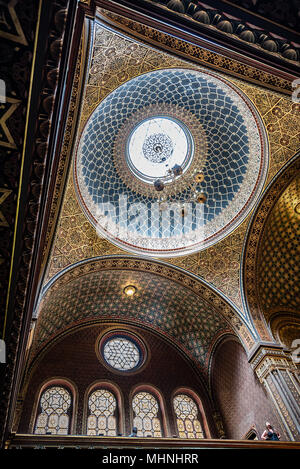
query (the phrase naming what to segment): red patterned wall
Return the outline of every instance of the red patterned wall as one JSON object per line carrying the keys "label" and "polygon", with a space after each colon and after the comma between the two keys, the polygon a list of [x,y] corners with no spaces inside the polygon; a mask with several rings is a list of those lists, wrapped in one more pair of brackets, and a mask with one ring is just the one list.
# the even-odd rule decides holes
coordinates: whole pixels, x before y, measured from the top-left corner
{"label": "red patterned wall", "polygon": [[289,440],[280,424],[276,410],[267,395],[263,387],[249,365],[245,351],[239,343],[232,340],[224,343],[217,349],[214,357],[212,381],[213,394],[219,406],[222,415],[226,437],[230,439],[241,439],[249,430],[253,423],[261,436],[265,428],[265,422],[268,421],[280,431],[283,440]]}

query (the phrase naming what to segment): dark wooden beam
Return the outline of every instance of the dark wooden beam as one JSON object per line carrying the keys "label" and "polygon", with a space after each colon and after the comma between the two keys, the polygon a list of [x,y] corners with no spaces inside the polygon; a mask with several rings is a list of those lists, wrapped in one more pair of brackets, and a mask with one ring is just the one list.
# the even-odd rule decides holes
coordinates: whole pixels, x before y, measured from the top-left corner
{"label": "dark wooden beam", "polygon": [[149,0],[95,0],[96,6],[107,9],[107,10],[126,17],[183,40],[189,42],[213,52],[239,61],[244,64],[249,65],[284,79],[288,79],[292,82],[299,74],[299,63],[285,60],[277,54],[272,54],[257,45],[240,40],[229,34],[223,32],[214,27],[207,28],[207,26],[199,22],[191,19],[188,15],[177,13],[166,8],[160,4]]}

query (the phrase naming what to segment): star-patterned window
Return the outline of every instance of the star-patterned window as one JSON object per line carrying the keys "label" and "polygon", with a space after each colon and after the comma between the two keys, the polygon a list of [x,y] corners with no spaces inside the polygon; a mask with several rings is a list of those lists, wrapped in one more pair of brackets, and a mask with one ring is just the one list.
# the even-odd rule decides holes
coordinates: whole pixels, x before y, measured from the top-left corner
{"label": "star-patterned window", "polygon": [[137,436],[144,437],[162,437],[162,433],[160,415],[160,411],[159,404],[156,398],[151,394],[147,392],[138,392],[133,398],[132,404],[133,412],[134,412],[133,427],[137,427]]}
{"label": "star-patterned window", "polygon": [[100,346],[100,352],[105,364],[115,371],[127,373],[135,371],[141,367],[145,360],[145,348],[141,341],[128,333],[112,332],[101,339]]}
{"label": "star-patterned window", "polygon": [[65,435],[69,433],[70,427],[71,408],[72,400],[70,392],[62,386],[50,386],[42,393],[39,404],[39,410],[34,431],[35,434],[54,434]]}
{"label": "star-patterned window", "polygon": [[204,438],[203,430],[201,424],[199,420],[199,412],[198,407],[195,401],[189,396],[185,394],[179,394],[175,396],[173,401],[174,409],[176,416],[178,434],[180,438],[188,438],[192,439],[194,438],[199,439]]}
{"label": "star-patterned window", "polygon": [[89,414],[87,420],[87,435],[94,436],[100,435],[107,436],[117,436],[117,419],[116,415],[117,409],[117,402],[113,393],[106,389],[97,389],[89,395],[88,404]]}

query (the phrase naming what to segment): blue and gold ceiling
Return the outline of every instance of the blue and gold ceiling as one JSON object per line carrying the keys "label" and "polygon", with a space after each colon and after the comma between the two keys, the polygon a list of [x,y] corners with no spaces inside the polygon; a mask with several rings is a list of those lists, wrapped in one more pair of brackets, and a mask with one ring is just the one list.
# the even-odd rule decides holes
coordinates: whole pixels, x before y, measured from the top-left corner
{"label": "blue and gold ceiling", "polygon": [[[79,130],[81,136],[88,121],[100,105],[116,90],[120,92],[121,86],[142,75],[146,77],[149,72],[173,68],[199,71],[199,67],[166,53],[161,52],[134,40],[116,33],[100,24],[96,24],[91,59],[82,108]],[[269,164],[266,182],[270,182],[272,178],[295,153],[299,145],[300,126],[296,106],[289,97],[245,81],[235,79],[220,72],[217,77],[236,87],[253,103],[267,130],[267,137],[270,149],[269,156]],[[46,276],[46,282],[63,269],[81,260],[100,255],[124,253],[124,250],[112,243],[104,237],[100,236],[84,214],[77,197],[71,173],[66,188],[62,208]],[[232,233],[213,245],[196,253],[185,256],[167,258],[166,260],[203,278],[217,288],[235,304],[244,316],[245,311],[241,296],[240,279],[240,269],[241,255],[249,218],[249,214],[245,219]]]}
{"label": "blue and gold ceiling", "polygon": [[[36,313],[40,313],[35,332],[34,346],[48,344],[69,330],[77,322],[80,326],[113,314],[115,320],[137,323],[142,327],[157,328],[206,370],[217,340],[228,333],[238,336],[248,351],[255,345],[255,341],[276,339],[286,345],[299,336],[299,277],[298,262],[299,214],[295,211],[299,198],[299,184],[294,173],[280,186],[276,177],[298,151],[300,139],[299,105],[290,98],[292,77],[299,58],[299,46],[277,36],[251,45],[252,55],[231,53],[229,47],[224,56],[200,42],[191,43],[186,35],[172,35],[113,12],[97,8],[100,21],[95,21],[88,1],[79,2],[85,21],[80,43],[81,26],[74,31],[66,31],[67,2],[51,2],[51,18],[47,9],[39,12],[33,3],[9,1],[2,9],[3,78],[7,77],[7,100],[2,105],[2,147],[5,158],[0,200],[1,248],[0,258],[4,329],[9,339],[9,365],[5,373],[2,411],[6,406],[17,375],[21,376],[23,363],[16,361],[24,351],[36,292],[45,269],[44,285],[54,286],[54,295],[39,304]],[[205,227],[212,225],[230,207],[232,211],[223,232],[216,227],[213,241],[158,262],[149,259],[140,271],[137,264],[145,259],[130,255],[123,239],[118,243],[95,226],[89,213],[90,201],[83,211],[83,198],[79,199],[80,184],[75,185],[72,170],[67,178],[69,156],[72,152],[79,106],[81,110],[77,144],[98,112],[123,90],[127,100],[131,84],[145,85],[150,76],[162,78],[165,73],[167,82],[153,90],[158,99],[147,92],[148,105],[144,100],[133,111],[128,106],[112,130],[114,138],[110,162],[101,159],[101,166],[96,152],[85,155],[84,170],[90,158],[96,168],[89,168],[81,182],[88,198],[97,202],[97,186],[92,176],[94,170],[101,177],[100,166],[117,194],[122,189],[135,201],[152,201],[153,192],[129,161],[130,154],[120,151],[143,119],[162,118],[171,120],[183,128],[189,144],[182,175],[174,184],[166,184],[166,192],[171,199],[188,200],[188,177],[200,167],[204,176],[199,188],[207,196],[203,208]],[[201,82],[203,115],[193,100],[188,85],[176,96],[167,90],[175,84],[170,79],[176,72],[191,83]],[[128,303],[120,297],[125,279],[141,284],[144,296],[137,296],[137,310],[124,311]],[[260,133],[260,173],[253,166],[254,178],[250,178],[251,156],[259,154],[252,150],[256,132]],[[238,136],[240,159],[225,158],[229,141],[233,151],[232,137]],[[255,66],[255,52],[280,64],[279,71],[272,73],[270,62]],[[223,38],[229,39],[228,22],[219,16],[216,29],[211,23],[204,28],[222,30]],[[243,30],[237,27],[245,46],[252,33],[259,41],[263,34],[258,27],[255,31]],[[218,99],[229,112],[216,117]],[[73,279],[69,270],[77,263],[79,276]],[[95,260],[95,272],[86,270],[85,264]],[[72,60],[60,60],[71,51],[65,46],[72,44]],[[110,269],[99,262],[99,255],[111,262]],[[214,84],[205,102],[205,87]],[[283,72],[282,62],[289,67],[291,76]],[[40,13],[51,30],[37,20]],[[236,128],[232,133],[230,118],[234,115]],[[68,2],[73,15],[78,5]],[[242,294],[246,285],[248,309]],[[234,208],[234,198],[245,205]],[[85,56],[91,57],[85,74]],[[271,186],[265,190],[255,206],[259,194],[271,182]],[[116,275],[116,266],[122,254],[123,258]],[[245,196],[243,202],[236,196],[242,192]],[[267,41],[268,49],[264,56],[262,51]],[[99,138],[93,122],[95,141]],[[86,84],[83,94],[81,84],[84,80]],[[155,246],[157,256],[162,246]],[[274,330],[268,325],[278,323]],[[238,218],[232,218],[235,209]],[[245,275],[240,279],[242,267]]]}
{"label": "blue and gold ceiling", "polygon": [[[93,226],[113,243],[131,252],[160,257],[167,257],[190,254],[217,242],[236,228],[250,211],[263,187],[268,167],[268,143],[262,120],[248,97],[232,84],[210,73],[182,68],[168,68],[145,73],[129,80],[111,92],[98,106],[89,119],[80,140],[75,162],[75,174],[76,188],[82,208]],[[172,145],[179,147],[179,161],[184,173],[167,183],[161,194],[169,196],[168,203],[162,211],[160,204],[160,196],[155,188],[155,179],[134,170],[128,149],[129,143],[141,125],[147,126],[149,134],[141,148],[134,148],[134,158],[156,175],[159,165],[166,172],[172,168],[168,153],[161,161],[143,162],[145,147],[155,137],[173,139]],[[162,121],[177,122],[190,136],[192,150],[186,159],[183,137],[176,135],[164,125],[163,131],[149,129],[149,123]],[[193,198],[200,192],[206,200],[199,203]],[[193,190],[194,177],[200,174],[202,178]],[[187,210],[183,217],[180,211],[183,206]]]}
{"label": "blue and gold ceiling", "polygon": [[[181,203],[189,199],[188,181],[194,170],[201,170],[205,176],[198,187],[207,197],[203,210],[206,228],[215,227],[210,231],[212,242],[208,240],[206,245],[200,243],[195,247],[183,246],[183,255],[171,254],[170,245],[155,243],[153,257],[159,257],[162,248],[169,250],[165,262],[183,269],[197,276],[226,298],[233,308],[229,314],[231,327],[235,320],[241,321],[255,334],[249,313],[243,301],[240,271],[243,248],[251,211],[265,186],[294,154],[298,147],[300,127],[295,108],[289,97],[220,72],[214,72],[153,48],[116,32],[102,24],[96,24],[94,38],[79,125],[77,144],[73,154],[74,166],[66,185],[63,203],[45,279],[45,284],[76,263],[100,256],[108,256],[145,253],[149,246],[128,246],[122,237],[111,236],[104,228],[115,229],[113,217],[101,225],[96,219],[98,202],[105,202],[111,208],[121,195],[126,195],[128,204],[149,204],[159,202],[159,197],[152,184],[139,177],[128,160],[128,141],[140,124],[154,117],[170,119],[188,129],[194,145],[182,177],[171,184],[166,183],[166,192],[169,200]],[[136,213],[132,215],[134,229],[138,226]],[[112,210],[111,214],[116,215],[116,221],[121,212]]]}

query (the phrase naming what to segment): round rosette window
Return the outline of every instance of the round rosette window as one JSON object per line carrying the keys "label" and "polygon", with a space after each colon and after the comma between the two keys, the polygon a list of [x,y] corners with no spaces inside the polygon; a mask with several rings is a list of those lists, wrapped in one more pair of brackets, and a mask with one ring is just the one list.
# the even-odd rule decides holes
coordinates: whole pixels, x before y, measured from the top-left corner
{"label": "round rosette window", "polygon": [[147,355],[145,346],[141,339],[134,335],[127,332],[119,331],[115,331],[104,335],[99,342],[99,349],[101,361],[109,368],[117,372],[126,373],[135,372],[141,368],[144,365]]}

